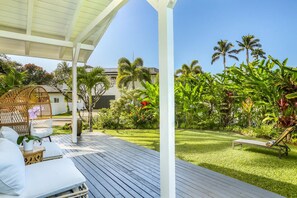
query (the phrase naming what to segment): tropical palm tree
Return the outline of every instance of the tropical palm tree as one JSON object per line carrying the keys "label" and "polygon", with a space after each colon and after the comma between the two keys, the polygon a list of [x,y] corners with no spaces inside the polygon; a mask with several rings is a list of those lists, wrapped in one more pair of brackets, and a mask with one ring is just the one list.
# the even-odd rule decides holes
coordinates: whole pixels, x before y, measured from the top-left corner
{"label": "tropical palm tree", "polygon": [[255,38],[255,36],[253,35],[249,35],[249,34],[245,36],[242,36],[242,41],[235,41],[239,44],[237,45],[241,48],[237,51],[239,52],[245,50],[246,50],[246,61],[248,65],[249,63],[249,53],[250,49],[252,51],[256,48],[260,48],[263,46],[259,43],[260,41],[260,40]]}
{"label": "tropical palm tree", "polygon": [[131,63],[127,58],[123,57],[124,58],[120,58],[118,62],[118,69],[117,86],[120,88],[125,87],[129,87],[130,83],[132,84],[132,89],[135,89],[135,82],[138,81],[143,82],[141,81],[146,81],[151,82],[151,78],[149,70],[145,67],[143,65],[143,61],[141,58],[137,58],[136,60]]}
{"label": "tropical palm tree", "polygon": [[234,59],[238,61],[238,58],[234,55],[232,54],[237,54],[237,50],[231,48],[233,48],[234,47],[232,43],[227,41],[228,40],[220,40],[219,42],[218,40],[218,45],[214,47],[214,49],[215,53],[212,55],[212,59],[211,64],[212,64],[222,56],[223,57],[224,71],[226,70],[226,56],[227,56]]}
{"label": "tropical palm tree", "polygon": [[198,60],[193,60],[190,65],[189,67],[187,64],[183,64],[181,69],[178,69],[176,72],[177,77],[179,75],[189,76],[190,75],[202,73],[202,69],[198,62]]}
{"label": "tropical palm tree", "polygon": [[85,67],[78,67],[77,74],[78,90],[79,94],[78,92],[79,97],[83,100],[87,110],[88,110],[88,119],[90,132],[94,131],[93,130],[92,123],[93,125],[93,119],[92,112],[95,105],[99,100],[104,93],[109,89],[110,85],[109,79],[102,68],[98,67],[93,68],[91,71],[87,71]]}
{"label": "tropical palm tree", "polygon": [[[53,75],[53,79],[52,79],[50,84],[58,90],[64,97],[66,101],[67,105],[67,113],[70,113],[69,102],[71,100],[71,96],[70,93],[72,84],[71,80],[72,74],[72,69],[66,61],[64,61],[59,63],[58,62],[57,68],[54,70]],[[67,89],[63,89],[65,84],[68,88]],[[60,86],[63,85],[62,87]]]}
{"label": "tropical palm tree", "polygon": [[256,61],[257,59],[258,61],[259,57],[264,59],[268,58],[264,55],[267,54],[262,50],[264,49],[258,48],[257,48],[253,50],[251,54]]}

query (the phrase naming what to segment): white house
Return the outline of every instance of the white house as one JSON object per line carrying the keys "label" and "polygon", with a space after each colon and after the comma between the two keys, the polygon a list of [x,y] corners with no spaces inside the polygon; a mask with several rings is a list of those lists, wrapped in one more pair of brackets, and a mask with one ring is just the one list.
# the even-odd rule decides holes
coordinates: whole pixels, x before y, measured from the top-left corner
{"label": "white house", "polygon": [[[48,93],[50,98],[52,110],[52,115],[56,115],[61,114],[67,112],[67,101],[62,93],[57,89],[53,87],[46,85],[42,85],[42,86]],[[79,110],[82,110],[84,107],[84,103],[80,100],[78,100],[77,106]],[[72,107],[72,103],[70,102],[68,102],[69,108],[70,110]],[[68,93],[71,94],[71,92]]]}

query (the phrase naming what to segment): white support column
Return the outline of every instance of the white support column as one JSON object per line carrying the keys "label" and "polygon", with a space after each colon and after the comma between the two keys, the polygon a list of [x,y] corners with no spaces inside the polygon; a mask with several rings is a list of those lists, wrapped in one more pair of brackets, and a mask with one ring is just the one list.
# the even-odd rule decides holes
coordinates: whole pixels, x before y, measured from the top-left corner
{"label": "white support column", "polygon": [[79,55],[81,44],[79,43],[74,46],[73,48],[73,54],[72,73],[72,141],[73,143],[77,143],[77,99],[78,101],[77,92],[77,63]]}
{"label": "white support column", "polygon": [[173,15],[173,8],[175,4],[176,0],[147,0],[158,12],[159,44],[159,78],[160,86],[160,170],[161,198],[176,198],[176,194],[175,161],[175,118],[174,85],[174,58]]}

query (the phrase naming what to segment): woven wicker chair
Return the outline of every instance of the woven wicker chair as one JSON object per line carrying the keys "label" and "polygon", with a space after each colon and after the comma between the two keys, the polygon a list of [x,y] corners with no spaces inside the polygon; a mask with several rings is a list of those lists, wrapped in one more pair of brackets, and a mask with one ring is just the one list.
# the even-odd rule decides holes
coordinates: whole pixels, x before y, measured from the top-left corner
{"label": "woven wicker chair", "polygon": [[52,118],[52,111],[49,96],[47,92],[43,87],[39,86],[26,86],[22,88],[18,88],[11,90],[0,97],[0,126],[7,126],[11,127],[21,135],[29,134],[30,131],[29,128],[30,119],[28,110],[38,106],[39,110],[37,113],[37,118],[34,120],[43,120]]}

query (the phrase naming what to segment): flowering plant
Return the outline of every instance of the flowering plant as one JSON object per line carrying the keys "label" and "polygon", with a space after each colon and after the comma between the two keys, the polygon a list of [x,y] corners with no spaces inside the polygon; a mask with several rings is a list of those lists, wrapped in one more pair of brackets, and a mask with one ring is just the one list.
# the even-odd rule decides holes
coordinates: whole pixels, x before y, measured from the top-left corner
{"label": "flowering plant", "polygon": [[29,132],[31,133],[31,129],[33,122],[34,119],[38,118],[38,113],[45,108],[38,106],[34,106],[34,107],[28,110],[29,116],[29,117],[31,120],[29,128]]}
{"label": "flowering plant", "polygon": [[34,107],[28,110],[30,120],[31,119],[32,120],[37,118],[38,113],[41,109],[40,106],[34,106]]}

